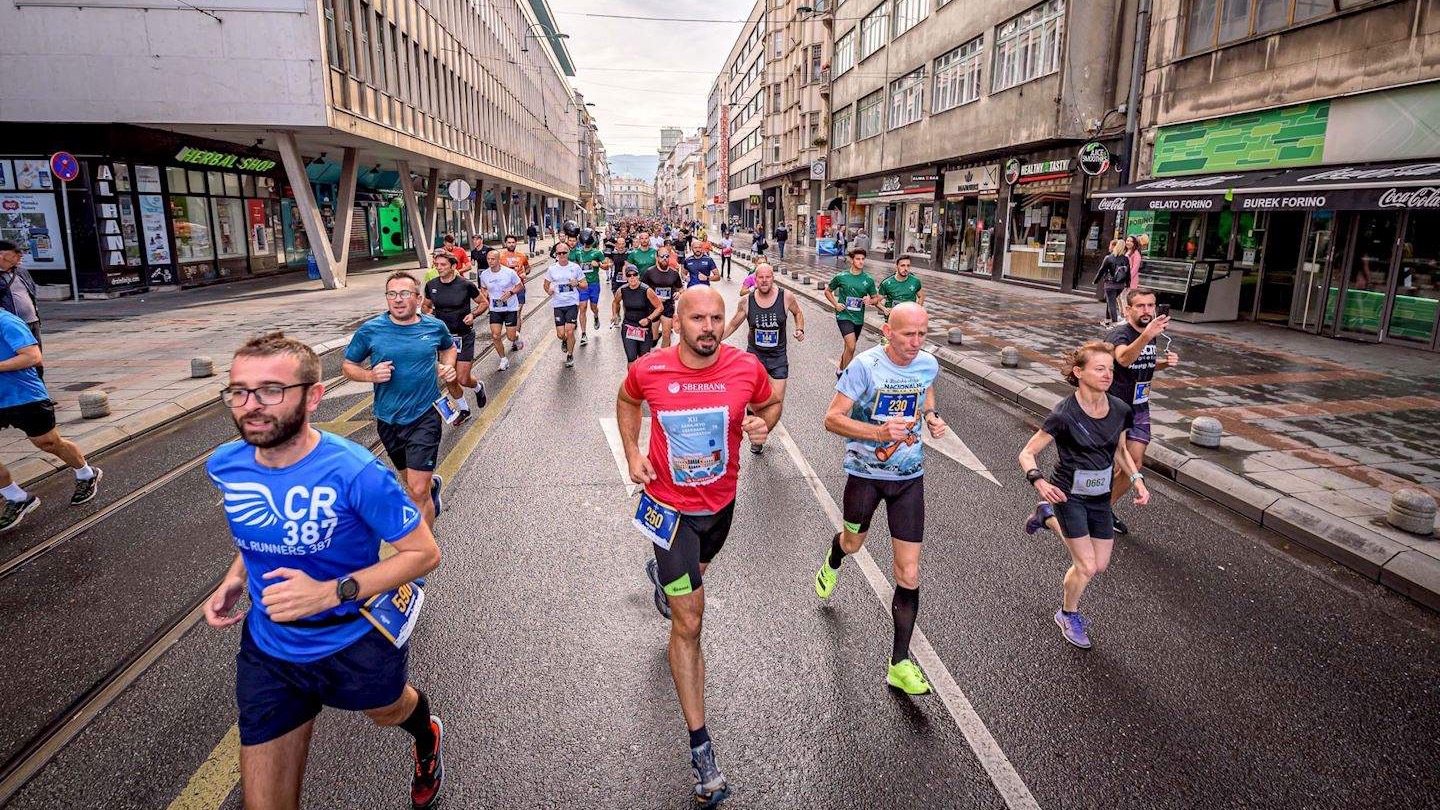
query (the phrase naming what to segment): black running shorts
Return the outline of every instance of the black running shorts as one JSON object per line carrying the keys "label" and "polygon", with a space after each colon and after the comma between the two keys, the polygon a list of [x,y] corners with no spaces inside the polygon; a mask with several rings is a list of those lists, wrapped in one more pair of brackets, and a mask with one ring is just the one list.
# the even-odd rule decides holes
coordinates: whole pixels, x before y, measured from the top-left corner
{"label": "black running shorts", "polygon": [[439,413],[431,408],[415,421],[405,424],[394,424],[377,420],[377,431],[388,456],[396,470],[433,471],[437,464],[443,421]]}
{"label": "black running shorts", "polygon": [[55,406],[52,400],[46,399],[0,409],[0,429],[14,427],[24,432],[27,437],[34,438],[45,435],[56,428]]}
{"label": "black running shorts", "polygon": [[854,533],[868,532],[874,512],[883,500],[887,508],[887,520],[892,538],[909,542],[923,542],[925,517],[923,475],[901,481],[872,479],[850,474],[847,479],[843,495],[842,514],[846,529]]}
{"label": "black running shorts", "polygon": [[675,538],[668,550],[652,543],[659,570],[659,579],[666,594],[673,597],[688,594],[700,588],[703,583],[700,566],[713,560],[725,543],[733,521],[734,505],[733,501],[718,512],[708,515],[680,514]]}

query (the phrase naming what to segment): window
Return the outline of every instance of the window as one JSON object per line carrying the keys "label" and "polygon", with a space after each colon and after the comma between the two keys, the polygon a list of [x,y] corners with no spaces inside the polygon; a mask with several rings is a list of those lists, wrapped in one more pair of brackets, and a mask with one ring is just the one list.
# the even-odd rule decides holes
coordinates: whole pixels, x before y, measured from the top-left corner
{"label": "window", "polygon": [[884,94],[884,90],[879,90],[861,99],[857,105],[858,127],[857,140],[862,140],[880,134],[882,122],[882,110]]}
{"label": "window", "polygon": [[1059,69],[1065,7],[1064,0],[1048,0],[1000,25],[997,29],[995,48],[995,68],[992,87],[996,92],[1013,87],[1055,72]]}
{"label": "window", "polygon": [[818,112],[811,112],[808,116],[808,138],[812,144],[815,139],[821,135],[820,126],[820,116]]}
{"label": "window", "polygon": [[924,69],[920,68],[905,75],[891,83],[888,128],[893,129],[910,124],[920,119],[923,114]]}
{"label": "window", "polygon": [[981,65],[983,38],[977,38],[943,55],[935,61],[935,82],[932,101],[932,113],[938,113],[976,100],[980,97],[981,83]]}
{"label": "window", "polygon": [[836,40],[834,46],[834,74],[838,76],[853,67],[855,62],[855,29],[852,28]]}
{"label": "window", "polygon": [[860,48],[859,59],[863,60],[884,46],[886,39],[885,19],[886,15],[886,6],[882,4],[876,8],[862,19],[860,25]]}
{"label": "window", "polygon": [[851,142],[852,134],[853,109],[847,106],[842,110],[836,112],[833,117],[831,139],[833,148],[843,147]]}
{"label": "window", "polygon": [[809,48],[809,81],[813,83],[821,81],[822,75],[822,44],[812,44]]}
{"label": "window", "polygon": [[781,160],[781,138],[777,136],[771,138],[771,150],[770,163],[779,163]]}
{"label": "window", "polygon": [[773,34],[773,53],[776,58],[783,56],[783,31],[775,31]]}
{"label": "window", "polygon": [[339,37],[337,33],[336,8],[334,0],[325,0],[324,11],[329,62],[332,67],[340,68],[343,64]]}
{"label": "window", "polygon": [[774,84],[771,89],[771,113],[776,114],[781,111],[782,95],[780,84]]}
{"label": "window", "polygon": [[1189,0],[1186,9],[1185,52],[1196,52],[1257,35],[1275,31],[1334,13],[1336,8],[1357,5],[1351,0],[1336,5],[1334,0]]}
{"label": "window", "polygon": [[929,7],[929,0],[894,0],[894,30],[893,37],[898,37],[917,24],[927,16]]}

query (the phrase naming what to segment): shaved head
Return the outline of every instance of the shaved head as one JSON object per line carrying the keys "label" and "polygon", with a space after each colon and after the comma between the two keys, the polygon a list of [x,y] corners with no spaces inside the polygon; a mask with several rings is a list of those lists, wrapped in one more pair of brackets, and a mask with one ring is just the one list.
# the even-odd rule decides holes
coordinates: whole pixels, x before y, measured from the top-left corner
{"label": "shaved head", "polygon": [[688,349],[696,358],[710,358],[717,351],[723,331],[726,311],[724,300],[719,292],[710,287],[702,285],[689,288],[680,296],[676,305],[674,323],[680,337],[682,354]]}
{"label": "shaved head", "polygon": [[886,351],[892,361],[899,365],[907,365],[915,359],[925,342],[928,329],[928,315],[925,309],[916,302],[903,302],[892,308],[888,319],[882,330],[888,340]]}

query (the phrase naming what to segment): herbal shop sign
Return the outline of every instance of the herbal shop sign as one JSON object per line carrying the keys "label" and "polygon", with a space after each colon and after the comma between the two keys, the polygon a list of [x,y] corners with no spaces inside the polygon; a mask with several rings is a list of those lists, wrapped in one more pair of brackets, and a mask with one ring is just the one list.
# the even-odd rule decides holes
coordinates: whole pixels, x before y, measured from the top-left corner
{"label": "herbal shop sign", "polygon": [[176,154],[175,160],[180,163],[255,172],[266,172],[271,170],[277,165],[276,161],[257,157],[247,157],[229,153],[198,149],[186,146]]}

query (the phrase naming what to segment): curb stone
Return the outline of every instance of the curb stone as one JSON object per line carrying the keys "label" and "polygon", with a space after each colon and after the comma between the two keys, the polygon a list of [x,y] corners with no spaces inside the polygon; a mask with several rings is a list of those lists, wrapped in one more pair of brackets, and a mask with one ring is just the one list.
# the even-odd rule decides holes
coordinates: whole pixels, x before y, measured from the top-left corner
{"label": "curb stone", "polygon": [[[1433,610],[1440,611],[1440,559],[1299,500],[1258,485],[1224,467],[1158,441],[1151,442],[1144,466],[1197,494],[1318,553]],[[1063,397],[1048,389],[1021,380],[996,367],[943,348],[933,352],[944,369],[1034,413],[1045,414]],[[777,278],[777,283],[824,306],[826,302],[811,290]],[[867,317],[865,328],[879,333],[879,325]]]}

